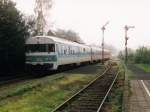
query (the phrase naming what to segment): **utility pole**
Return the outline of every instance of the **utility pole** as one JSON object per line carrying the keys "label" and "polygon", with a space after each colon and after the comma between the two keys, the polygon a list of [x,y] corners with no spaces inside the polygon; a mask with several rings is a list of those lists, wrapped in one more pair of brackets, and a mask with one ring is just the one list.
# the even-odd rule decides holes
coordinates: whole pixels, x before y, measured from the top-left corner
{"label": "utility pole", "polygon": [[127,66],[128,56],[127,43],[127,42],[129,38],[127,35],[127,31],[131,28],[136,28],[133,26],[129,26],[125,25],[124,29],[125,27],[125,63]]}
{"label": "utility pole", "polygon": [[104,27],[107,27],[105,26],[109,24],[109,21],[108,21],[102,26],[101,31],[102,29],[102,64],[104,64],[104,31],[107,29]]}

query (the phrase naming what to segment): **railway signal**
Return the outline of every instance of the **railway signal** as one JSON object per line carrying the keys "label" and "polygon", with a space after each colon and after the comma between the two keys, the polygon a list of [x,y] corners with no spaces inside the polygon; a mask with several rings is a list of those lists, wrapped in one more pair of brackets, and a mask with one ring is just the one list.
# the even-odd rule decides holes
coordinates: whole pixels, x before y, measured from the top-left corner
{"label": "railway signal", "polygon": [[102,46],[101,44],[102,48],[102,64],[104,64],[104,31],[107,29],[104,27],[107,27],[105,26],[109,24],[109,21],[108,21],[102,26],[101,31],[102,29]]}
{"label": "railway signal", "polygon": [[127,47],[127,42],[129,38],[127,35],[127,31],[131,28],[136,28],[133,26],[129,26],[125,25],[124,29],[125,27],[125,64],[127,64],[128,59],[127,58],[128,54]]}

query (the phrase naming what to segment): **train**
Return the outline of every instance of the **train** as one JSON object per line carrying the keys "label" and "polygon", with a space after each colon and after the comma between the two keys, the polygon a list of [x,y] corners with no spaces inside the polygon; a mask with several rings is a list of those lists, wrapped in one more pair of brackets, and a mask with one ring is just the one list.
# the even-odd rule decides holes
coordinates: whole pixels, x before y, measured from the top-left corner
{"label": "train", "polygon": [[[25,62],[27,70],[28,69],[37,69],[56,70],[61,66],[74,64],[79,65],[86,62],[92,63],[94,62],[101,61],[102,59],[102,54],[101,56],[102,51],[100,47],[89,46],[84,44],[82,44],[64,39],[58,37],[50,36],[36,36],[28,38],[25,44],[26,48],[26,52],[25,54],[26,58],[26,62]],[[108,60],[109,59],[111,55],[109,50],[104,49],[104,60]]]}

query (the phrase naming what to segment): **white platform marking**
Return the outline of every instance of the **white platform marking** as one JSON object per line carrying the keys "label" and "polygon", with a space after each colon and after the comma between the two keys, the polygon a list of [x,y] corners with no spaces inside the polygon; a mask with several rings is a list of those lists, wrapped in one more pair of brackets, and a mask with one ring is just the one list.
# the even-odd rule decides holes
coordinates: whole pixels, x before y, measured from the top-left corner
{"label": "white platform marking", "polygon": [[149,97],[150,97],[150,93],[148,89],[143,80],[141,80],[141,82],[143,86]]}

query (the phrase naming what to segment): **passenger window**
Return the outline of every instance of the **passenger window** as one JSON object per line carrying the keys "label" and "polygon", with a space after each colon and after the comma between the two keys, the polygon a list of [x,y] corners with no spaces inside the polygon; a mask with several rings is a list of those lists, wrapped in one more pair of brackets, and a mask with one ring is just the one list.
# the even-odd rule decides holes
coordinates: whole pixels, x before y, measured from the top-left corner
{"label": "passenger window", "polygon": [[85,52],[85,48],[83,48],[83,52]]}
{"label": "passenger window", "polygon": [[66,50],[64,50],[64,54],[66,54]]}

